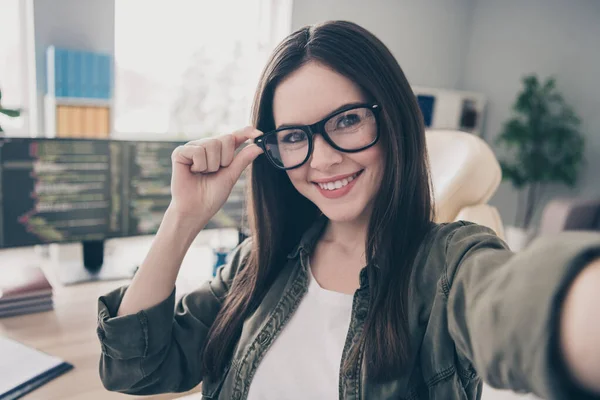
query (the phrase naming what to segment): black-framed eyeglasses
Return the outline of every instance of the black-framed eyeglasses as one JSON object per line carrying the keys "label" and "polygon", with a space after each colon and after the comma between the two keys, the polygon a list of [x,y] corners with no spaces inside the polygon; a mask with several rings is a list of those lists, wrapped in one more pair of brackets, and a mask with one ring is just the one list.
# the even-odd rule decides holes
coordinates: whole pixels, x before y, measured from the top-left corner
{"label": "black-framed eyeglasses", "polygon": [[275,167],[285,170],[297,168],[307,162],[311,155],[314,147],[314,135],[321,134],[327,143],[335,149],[342,152],[351,153],[359,152],[373,146],[378,140],[380,135],[379,128],[379,117],[380,107],[376,104],[352,104],[334,112],[315,124],[309,125],[303,125],[285,126],[255,138],[254,143],[261,147],[269,160]]}

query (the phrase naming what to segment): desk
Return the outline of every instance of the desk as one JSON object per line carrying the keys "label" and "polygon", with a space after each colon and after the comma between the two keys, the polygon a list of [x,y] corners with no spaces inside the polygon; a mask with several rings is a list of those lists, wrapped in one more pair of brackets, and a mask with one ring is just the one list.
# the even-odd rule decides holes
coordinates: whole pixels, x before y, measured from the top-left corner
{"label": "desk", "polygon": [[[97,299],[101,295],[128,282],[121,281],[85,283],[71,286],[62,286],[57,283],[57,269],[61,266],[34,252],[32,248],[0,251],[0,268],[15,267],[32,262],[41,265],[54,287],[54,310],[41,313],[0,319],[0,334],[4,335],[45,352],[61,358],[74,365],[74,369],[46,384],[24,397],[24,400],[71,400],[122,399],[143,398],[109,392],[104,389],[100,380],[98,370],[100,351],[100,345],[96,335],[97,319]],[[212,252],[207,246],[193,246],[184,260],[177,284],[177,296],[199,285],[202,281],[210,278],[212,273]],[[125,260],[142,260],[150,244],[150,239],[127,238],[121,239],[122,243],[111,250],[113,254]],[[173,399],[191,393],[199,393],[199,386],[188,393],[151,396],[142,397],[150,400]]]}

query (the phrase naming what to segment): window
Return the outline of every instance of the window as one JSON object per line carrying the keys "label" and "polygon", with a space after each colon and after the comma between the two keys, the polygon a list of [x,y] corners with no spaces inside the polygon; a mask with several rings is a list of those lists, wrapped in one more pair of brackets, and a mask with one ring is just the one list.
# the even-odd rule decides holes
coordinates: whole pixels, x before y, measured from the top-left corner
{"label": "window", "polygon": [[164,1],[128,0],[115,3],[115,129],[117,136],[166,136],[187,140],[229,132],[248,124],[252,99],[261,70],[273,48],[291,30],[291,0],[182,0]]}
{"label": "window", "polygon": [[2,0],[0,16],[0,88],[2,92],[1,104],[4,108],[23,109],[22,117],[10,118],[0,113],[0,123],[6,136],[29,136],[27,114],[30,109],[27,104],[29,87],[27,83],[27,55],[24,37],[25,29],[25,1],[17,0]]}

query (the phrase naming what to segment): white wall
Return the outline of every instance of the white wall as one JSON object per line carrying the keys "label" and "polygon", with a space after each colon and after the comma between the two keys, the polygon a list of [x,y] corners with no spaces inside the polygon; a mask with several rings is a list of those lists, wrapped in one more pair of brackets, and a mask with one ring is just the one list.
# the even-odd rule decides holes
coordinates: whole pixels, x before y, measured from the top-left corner
{"label": "white wall", "polygon": [[[542,207],[548,199],[558,195],[567,196],[600,197],[600,118],[600,80],[597,76],[600,66],[600,1],[595,0],[354,0],[296,0],[293,7],[292,28],[296,29],[305,25],[332,19],[346,19],[360,24],[374,33],[388,46],[399,62],[412,85],[440,87],[482,92],[489,100],[485,118],[484,136],[492,145],[504,122],[510,116],[510,109],[520,85],[520,76],[535,71],[543,77],[552,74],[556,75],[558,88],[583,120],[582,128],[587,140],[586,149],[587,162],[578,186],[573,190],[560,186],[549,188],[534,220],[538,220]],[[513,224],[516,211],[518,196],[509,183],[503,183],[491,203],[498,207],[505,223]]]}
{"label": "white wall", "polygon": [[[585,135],[587,164],[584,168],[579,185],[574,191],[563,187],[549,188],[546,199],[559,195],[566,196],[600,197],[600,79],[597,75],[600,71],[600,0],[477,0],[473,13],[473,21],[466,61],[459,85],[463,89],[485,92],[489,100],[485,123],[486,138],[492,143],[501,129],[503,122],[510,117],[510,109],[521,86],[520,79],[525,73],[536,72],[541,76],[556,75],[558,88],[582,120],[581,130]],[[504,183],[491,203],[498,207],[505,223],[513,223],[518,196],[509,183]],[[538,218],[543,207],[538,207]]]}
{"label": "white wall", "polygon": [[292,29],[296,30],[306,25],[333,19],[343,19],[358,23],[372,32],[386,44],[399,62],[407,77],[412,85],[427,86],[446,88],[457,88],[467,50],[467,36],[470,29],[470,16],[473,0],[295,0],[293,3],[292,18]]}
{"label": "white wall", "polygon": [[37,87],[39,116],[38,121],[40,135],[44,136],[43,121],[43,101],[46,84],[46,64],[45,57],[47,46],[54,45],[69,48],[102,52],[114,55],[114,26],[115,0],[33,0],[34,28]]}

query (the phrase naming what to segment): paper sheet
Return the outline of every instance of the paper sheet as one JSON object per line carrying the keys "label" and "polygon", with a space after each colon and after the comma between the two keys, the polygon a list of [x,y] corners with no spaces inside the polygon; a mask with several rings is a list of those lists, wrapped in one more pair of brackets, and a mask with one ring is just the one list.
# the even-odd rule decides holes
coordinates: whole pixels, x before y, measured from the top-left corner
{"label": "paper sheet", "polygon": [[0,335],[0,395],[4,394],[10,390],[61,364],[63,360],[49,355]]}

